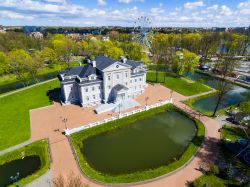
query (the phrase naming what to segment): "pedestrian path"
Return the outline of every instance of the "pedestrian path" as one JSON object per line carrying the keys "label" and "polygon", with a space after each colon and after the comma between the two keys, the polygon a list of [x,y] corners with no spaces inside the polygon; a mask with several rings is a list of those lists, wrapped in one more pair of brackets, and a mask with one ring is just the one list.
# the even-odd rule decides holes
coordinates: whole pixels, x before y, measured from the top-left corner
{"label": "pedestrian path", "polygon": [[26,141],[22,143],[8,148],[4,150],[0,151],[0,156],[12,151],[16,150],[17,149],[27,145],[33,142],[31,140],[27,140],[29,141]]}

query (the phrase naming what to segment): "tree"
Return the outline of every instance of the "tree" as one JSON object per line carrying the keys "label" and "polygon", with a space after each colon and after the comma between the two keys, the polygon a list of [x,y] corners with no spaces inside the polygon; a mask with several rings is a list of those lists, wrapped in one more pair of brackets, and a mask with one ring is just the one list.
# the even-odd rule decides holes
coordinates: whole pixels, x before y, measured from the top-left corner
{"label": "tree", "polygon": [[237,65],[237,61],[235,59],[234,61],[233,55],[229,55],[228,53],[226,54],[221,54],[219,60],[216,65],[216,66],[220,72],[221,76],[220,75],[220,79],[217,80],[216,88],[218,93],[216,96],[216,105],[212,116],[214,117],[220,105],[224,99],[225,95],[230,91],[232,84],[227,81],[227,77],[231,75]]}
{"label": "tree", "polygon": [[69,62],[70,62],[73,51],[75,44],[70,38],[65,38],[67,37],[61,34],[56,34],[55,36],[51,38],[51,42],[57,56],[57,60],[62,63],[65,62],[68,67],[69,67]]}
{"label": "tree", "polygon": [[104,43],[104,54],[105,54],[111,58],[116,59],[121,58],[119,57],[124,56],[124,53],[122,49],[116,46],[113,42],[109,41],[105,42]]}
{"label": "tree", "polygon": [[57,56],[55,52],[52,48],[46,47],[42,49],[41,52],[41,57],[44,63],[46,63],[50,65],[51,66],[52,66],[57,63]]}
{"label": "tree", "polygon": [[41,52],[39,51],[35,51],[32,55],[32,61],[28,61],[31,63],[29,65],[28,63],[27,70],[30,75],[34,80],[38,81],[37,78],[37,74],[40,69],[44,67],[43,58],[42,60]]}
{"label": "tree", "polygon": [[249,113],[250,115],[250,100],[246,101],[240,104],[240,109],[242,112]]}
{"label": "tree", "polygon": [[187,50],[182,50],[184,51],[178,51],[176,52],[176,56],[174,62],[172,66],[172,69],[176,74],[181,75],[182,75],[187,72],[193,72],[195,68],[198,64],[199,62],[199,58],[196,54],[191,52]]}
{"label": "tree", "polygon": [[6,73],[7,73],[8,70],[7,63],[6,55],[1,51],[0,52],[0,75],[2,75]]}
{"label": "tree", "polygon": [[84,184],[83,185],[81,178],[78,176],[74,176],[76,175],[72,172],[71,172],[66,179],[61,175],[60,175],[56,178],[53,180],[53,186],[56,187],[87,187],[90,185]]}
{"label": "tree", "polygon": [[19,80],[24,81],[24,85],[29,77],[29,73],[28,75],[27,70],[28,66],[32,63],[32,58],[27,52],[22,49],[17,49],[9,52],[7,58],[7,63],[9,67],[11,72],[17,76],[15,77]]}

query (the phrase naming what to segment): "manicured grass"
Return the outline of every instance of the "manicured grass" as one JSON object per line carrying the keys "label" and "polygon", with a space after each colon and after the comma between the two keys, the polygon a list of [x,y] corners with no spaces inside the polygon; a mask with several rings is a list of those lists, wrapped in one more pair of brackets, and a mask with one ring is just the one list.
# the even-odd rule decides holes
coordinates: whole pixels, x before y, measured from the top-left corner
{"label": "manicured grass", "polygon": [[194,155],[204,139],[205,131],[203,124],[199,121],[195,119],[195,122],[197,129],[196,135],[183,154],[180,159],[175,161],[170,164],[161,166],[159,168],[142,171],[129,174],[118,175],[114,176],[102,173],[94,169],[89,165],[84,156],[81,152],[81,150],[84,146],[83,141],[88,138],[120,127],[126,125],[128,125],[136,121],[155,114],[169,110],[176,110],[187,116],[183,111],[181,111],[172,105],[165,105],[160,107],[146,111],[127,117],[98,126],[84,130],[80,132],[71,135],[71,141],[75,149],[79,162],[81,168],[84,173],[89,177],[100,182],[111,183],[129,183],[134,182],[141,181],[154,178],[165,174],[175,170],[183,165],[190,160],[190,158]]}
{"label": "manicured grass", "polygon": [[23,186],[29,183],[37,178],[47,172],[47,171],[50,167],[50,161],[48,147],[48,142],[45,138],[44,140],[37,141],[30,144],[26,146],[0,156],[0,165],[10,162],[14,160],[20,159],[23,157],[36,155],[39,156],[41,162],[41,166],[39,170],[33,174],[24,178],[19,181],[20,185]]}
{"label": "manicured grass", "polygon": [[38,85],[16,93],[14,93],[8,96],[0,98],[0,115],[0,150],[2,150],[9,147],[20,143],[30,138],[29,110],[32,109],[44,106],[51,104],[51,102],[48,96],[48,91],[59,87],[59,82],[57,79],[52,81]]}
{"label": "manicured grass", "polygon": [[[164,80],[164,73],[162,72],[158,72],[158,80],[157,82],[162,84],[167,87],[181,94],[186,96],[190,96],[206,92],[213,90],[211,88],[199,82],[196,82],[192,80],[185,77],[181,77],[177,76],[174,74],[167,73],[167,75],[165,81]],[[156,72],[151,71],[147,73],[147,81],[150,82],[156,82]]]}
{"label": "manicured grass", "polygon": [[[250,171],[249,166],[248,166],[239,158],[235,158],[236,155],[224,147],[224,143],[228,142],[227,141],[226,139],[231,139],[229,140],[234,141],[240,138],[247,138],[246,135],[242,129],[237,127],[233,127],[225,125],[222,129],[221,132],[222,147],[222,151],[223,155],[227,162],[232,164],[238,171],[242,172],[247,175],[250,176]],[[250,133],[248,134],[249,136],[250,134]]]}
{"label": "manicured grass", "polygon": [[192,185],[194,187],[206,187],[204,186],[213,187],[225,187],[230,185],[235,186],[239,186],[239,185],[236,181],[230,180],[225,180],[214,175],[209,173],[210,174],[206,174],[199,178],[194,181]]}

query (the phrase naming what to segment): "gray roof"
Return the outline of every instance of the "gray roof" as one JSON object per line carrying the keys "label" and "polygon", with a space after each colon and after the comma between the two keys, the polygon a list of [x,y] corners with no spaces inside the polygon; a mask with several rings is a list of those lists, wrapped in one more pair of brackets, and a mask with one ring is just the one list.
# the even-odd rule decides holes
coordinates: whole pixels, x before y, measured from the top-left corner
{"label": "gray roof", "polygon": [[[94,59],[96,61],[96,65],[97,69],[102,70],[103,70],[109,66],[117,62],[122,62],[119,60],[115,60],[108,57],[103,56],[99,56]],[[131,60],[127,60],[125,64],[130,65],[132,68],[133,69],[143,64],[143,62],[138,62]]]}
{"label": "gray roof", "polygon": [[[101,71],[108,67],[109,66],[121,60],[114,60],[110,58],[103,56],[99,56],[95,58],[96,64],[96,68],[91,64],[89,64],[85,66],[81,66],[69,68],[66,69],[60,73],[63,76],[78,76],[81,78],[87,78],[89,75],[98,73],[97,69]],[[136,62],[131,60],[127,60],[125,64],[129,65],[133,69],[141,65],[143,63],[141,62]],[[72,81],[71,79],[70,80],[66,80],[63,82],[68,82]]]}
{"label": "gray roof", "polygon": [[126,86],[119,84],[116,85],[116,87],[115,85],[113,89],[117,91],[125,90],[129,90],[128,89]]}
{"label": "gray roof", "polygon": [[64,74],[64,76],[77,76],[77,75],[81,78],[85,78],[92,74],[96,74],[96,67],[95,69],[92,65],[88,65],[86,66],[80,66],[76,67],[68,68],[61,72],[60,74]]}
{"label": "gray roof", "polygon": [[80,73],[79,76],[81,78],[85,78],[92,74],[96,74],[96,68],[95,68],[91,65],[86,65],[88,66],[84,66],[84,67]]}
{"label": "gray roof", "polygon": [[129,60],[125,63],[127,64],[133,67],[131,68],[134,69],[137,67],[142,65],[144,63],[140,61],[137,61]]}
{"label": "gray roof", "polygon": [[99,56],[94,59],[96,61],[96,65],[97,69],[102,70],[115,63],[116,62],[118,61],[116,60],[114,60],[104,56]]}
{"label": "gray roof", "polygon": [[68,68],[61,72],[60,74],[64,74],[64,76],[74,76],[75,74],[75,76],[80,74],[80,73],[84,67],[83,66],[80,66],[76,67]]}

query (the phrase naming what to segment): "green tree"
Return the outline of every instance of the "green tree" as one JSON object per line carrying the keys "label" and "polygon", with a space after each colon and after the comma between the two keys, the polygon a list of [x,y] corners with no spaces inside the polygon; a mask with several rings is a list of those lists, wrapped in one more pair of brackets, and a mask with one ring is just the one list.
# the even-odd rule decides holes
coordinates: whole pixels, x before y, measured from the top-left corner
{"label": "green tree", "polygon": [[8,69],[6,56],[5,53],[4,54],[1,50],[0,52],[0,75],[2,75],[6,73],[7,73]]}
{"label": "green tree", "polygon": [[51,38],[51,42],[57,56],[57,60],[62,63],[67,63],[65,64],[69,67],[70,66],[69,62],[70,63],[71,58],[75,44],[71,39],[61,34],[57,34]]}
{"label": "green tree", "polygon": [[181,75],[182,75],[187,72],[193,72],[195,68],[198,64],[199,62],[199,58],[196,54],[191,52],[187,50],[182,50],[184,51],[178,51],[176,52],[176,56],[174,62],[172,66],[172,69],[176,74]]}
{"label": "green tree", "polygon": [[50,64],[48,65],[51,67],[57,63],[57,56],[55,52],[52,48],[46,47],[42,49],[41,52],[41,57],[44,63]]}
{"label": "green tree", "polygon": [[15,74],[17,79],[21,81],[23,81],[24,85],[26,84],[29,77],[29,73],[28,75],[27,70],[28,66],[32,63],[32,58],[27,52],[22,49],[16,49],[9,52],[7,58],[7,63],[11,71]]}
{"label": "green tree", "polygon": [[29,63],[27,67],[27,70],[30,75],[34,80],[38,81],[37,78],[38,71],[44,67],[43,59],[40,51],[35,51],[32,55],[32,61],[28,61]]}
{"label": "green tree", "polygon": [[116,46],[113,42],[109,41],[105,42],[104,43],[104,53],[111,58],[116,59],[121,58],[119,57],[124,56],[124,53],[122,49]]}
{"label": "green tree", "polygon": [[246,113],[249,113],[250,115],[250,100],[246,101],[240,104],[240,110]]}

